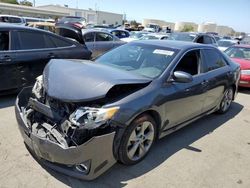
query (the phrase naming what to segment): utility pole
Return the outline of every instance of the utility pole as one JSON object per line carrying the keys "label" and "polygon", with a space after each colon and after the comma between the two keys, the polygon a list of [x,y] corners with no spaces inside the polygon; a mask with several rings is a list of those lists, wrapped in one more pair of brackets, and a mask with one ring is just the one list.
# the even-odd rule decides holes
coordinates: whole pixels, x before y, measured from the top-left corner
{"label": "utility pole", "polygon": [[76,0],[76,7],[78,10],[78,0]]}
{"label": "utility pole", "polygon": [[35,7],[35,2],[36,4],[35,0],[33,0],[33,7]]}

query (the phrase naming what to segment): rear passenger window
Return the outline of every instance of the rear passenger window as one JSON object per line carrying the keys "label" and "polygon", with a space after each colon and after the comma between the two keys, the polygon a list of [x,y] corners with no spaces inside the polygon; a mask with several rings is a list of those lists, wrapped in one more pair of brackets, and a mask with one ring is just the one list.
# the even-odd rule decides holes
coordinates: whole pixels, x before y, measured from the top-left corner
{"label": "rear passenger window", "polygon": [[0,34],[0,51],[5,51],[9,50],[9,32],[5,31],[1,31]]}
{"label": "rear passenger window", "polygon": [[94,33],[86,33],[84,36],[84,41],[87,42],[94,42]]}
{"label": "rear passenger window", "polygon": [[64,40],[57,37],[51,36],[48,37],[52,40],[52,41],[56,47],[68,47],[73,45],[73,44],[69,42]]}
{"label": "rear passenger window", "polygon": [[113,41],[113,37],[111,35],[104,33],[96,33],[96,41]]}
{"label": "rear passenger window", "polygon": [[19,42],[20,46],[20,50],[38,49],[51,48],[55,47],[54,46],[51,41],[52,40],[48,40],[48,39],[43,33],[37,32],[33,32],[19,31],[18,34]]}
{"label": "rear passenger window", "polygon": [[206,36],[204,36],[204,44],[212,44],[213,43],[210,37]]}
{"label": "rear passenger window", "polygon": [[221,54],[215,50],[211,49],[205,49],[204,51],[203,49],[203,54],[206,65],[205,73],[206,72],[210,71],[226,66],[226,63]]}

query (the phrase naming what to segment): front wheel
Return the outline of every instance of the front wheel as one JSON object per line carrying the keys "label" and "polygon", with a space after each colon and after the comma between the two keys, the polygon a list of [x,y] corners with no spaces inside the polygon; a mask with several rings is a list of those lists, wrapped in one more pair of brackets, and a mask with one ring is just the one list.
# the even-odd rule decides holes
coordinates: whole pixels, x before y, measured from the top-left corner
{"label": "front wheel", "polygon": [[220,104],[220,109],[219,107],[218,113],[222,114],[228,111],[230,107],[233,100],[234,92],[233,88],[231,87],[229,87],[224,93],[223,99],[222,100]]}
{"label": "front wheel", "polygon": [[152,117],[150,116],[145,114],[145,115],[140,116],[134,120],[131,124],[125,131],[123,136],[121,140],[121,143],[119,149],[119,162],[124,163],[122,164],[130,165],[135,164],[142,160],[148,153],[152,146],[155,140],[156,136],[156,124]]}

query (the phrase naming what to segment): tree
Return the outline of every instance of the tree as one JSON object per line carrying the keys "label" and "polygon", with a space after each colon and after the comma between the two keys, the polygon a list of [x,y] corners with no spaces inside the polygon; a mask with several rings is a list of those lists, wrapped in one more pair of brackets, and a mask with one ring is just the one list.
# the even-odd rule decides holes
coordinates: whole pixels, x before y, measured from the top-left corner
{"label": "tree", "polygon": [[133,27],[137,28],[139,24],[139,23],[136,22],[136,20],[132,20],[130,23],[131,27]]}
{"label": "tree", "polygon": [[191,25],[184,25],[183,30],[182,28],[181,32],[189,32],[194,31],[194,27]]}
{"label": "tree", "polygon": [[15,4],[19,4],[17,0],[0,0],[0,2],[5,3]]}
{"label": "tree", "polygon": [[20,5],[29,6],[33,6],[33,5],[30,1],[24,0],[23,0],[19,2]]}

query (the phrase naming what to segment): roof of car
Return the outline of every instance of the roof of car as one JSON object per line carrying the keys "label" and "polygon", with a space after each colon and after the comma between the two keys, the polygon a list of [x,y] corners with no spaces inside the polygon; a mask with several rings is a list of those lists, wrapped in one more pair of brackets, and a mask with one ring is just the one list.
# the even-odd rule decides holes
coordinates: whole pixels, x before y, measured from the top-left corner
{"label": "roof of car", "polygon": [[238,44],[240,45],[235,45],[232,47],[237,47],[250,48],[250,45],[246,44]]}
{"label": "roof of car", "polygon": [[5,23],[0,23],[0,29],[15,30],[26,30],[38,32],[44,32],[52,34],[51,33],[51,32],[44,30],[39,29],[34,27],[30,27],[26,26],[13,24]]}
{"label": "roof of car", "polygon": [[130,42],[132,43],[136,43],[152,45],[156,45],[162,47],[168,47],[177,49],[181,49],[185,50],[190,48],[205,47],[216,48],[211,45],[202,44],[191,42],[176,41],[168,40],[137,40],[135,41]]}

